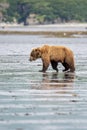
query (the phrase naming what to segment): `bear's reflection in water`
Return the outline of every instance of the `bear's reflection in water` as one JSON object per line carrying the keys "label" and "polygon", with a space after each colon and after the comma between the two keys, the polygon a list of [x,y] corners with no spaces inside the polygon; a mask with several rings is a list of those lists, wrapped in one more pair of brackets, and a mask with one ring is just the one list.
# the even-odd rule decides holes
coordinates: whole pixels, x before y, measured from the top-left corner
{"label": "bear's reflection in water", "polygon": [[52,72],[54,73],[42,73],[41,77],[42,75],[42,81],[41,81],[38,83],[36,83],[35,88],[33,85],[34,89],[40,89],[47,90],[50,89],[48,90],[55,89],[62,89],[60,88],[66,89],[64,88],[68,89],[66,88],[71,89],[73,86],[74,81],[75,77],[75,74],[73,73],[58,73],[54,72],[56,73]]}
{"label": "bear's reflection in water", "polygon": [[75,75],[71,73],[66,73],[60,74],[56,73],[52,73],[51,77],[47,74],[43,74],[43,81],[42,82],[44,86],[43,87],[51,89],[49,88],[53,89],[52,88],[54,89],[55,87],[57,89],[61,87],[69,87],[73,86],[73,82],[74,82]]}

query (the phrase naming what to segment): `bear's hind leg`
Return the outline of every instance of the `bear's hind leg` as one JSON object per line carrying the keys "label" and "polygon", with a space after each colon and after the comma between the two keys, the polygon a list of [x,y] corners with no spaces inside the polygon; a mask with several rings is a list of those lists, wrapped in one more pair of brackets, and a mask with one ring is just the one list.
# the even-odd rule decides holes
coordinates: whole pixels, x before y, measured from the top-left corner
{"label": "bear's hind leg", "polygon": [[70,71],[70,72],[74,72],[75,71],[75,67],[71,66]]}
{"label": "bear's hind leg", "polygon": [[51,63],[52,68],[58,72],[58,67],[57,69],[58,62],[52,60]]}
{"label": "bear's hind leg", "polygon": [[66,62],[63,62],[62,65],[66,68],[62,71],[68,71],[70,67],[69,66]]}

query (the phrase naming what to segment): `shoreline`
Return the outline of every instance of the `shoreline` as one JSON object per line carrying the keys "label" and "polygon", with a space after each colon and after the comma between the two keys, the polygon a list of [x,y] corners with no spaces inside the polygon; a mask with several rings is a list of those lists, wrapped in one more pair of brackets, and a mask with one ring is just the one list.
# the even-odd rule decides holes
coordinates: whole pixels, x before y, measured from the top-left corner
{"label": "shoreline", "polygon": [[64,24],[60,23],[62,24],[57,24],[41,25],[32,25],[26,26],[18,24],[10,24],[7,26],[1,26],[0,24],[1,29],[0,27],[0,34],[5,35],[41,35],[49,37],[71,37],[69,38],[74,37],[83,36],[87,37],[87,23],[66,23]]}
{"label": "shoreline", "polygon": [[26,25],[26,26],[22,24],[13,24],[15,23],[12,24],[0,23],[0,27],[87,27],[87,23],[67,23],[53,24],[47,24],[45,25],[46,24],[40,25]]}

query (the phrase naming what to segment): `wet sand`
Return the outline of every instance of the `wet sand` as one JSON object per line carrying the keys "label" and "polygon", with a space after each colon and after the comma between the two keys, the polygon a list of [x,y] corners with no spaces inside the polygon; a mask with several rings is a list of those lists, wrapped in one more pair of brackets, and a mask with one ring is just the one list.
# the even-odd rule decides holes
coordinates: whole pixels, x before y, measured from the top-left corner
{"label": "wet sand", "polygon": [[87,31],[72,31],[68,32],[70,31],[66,32],[65,31],[57,32],[49,31],[51,32],[47,31],[49,32],[45,31],[47,32],[43,31],[30,31],[26,32],[22,31],[0,31],[0,34],[5,35],[43,35],[47,37],[57,37],[62,38],[60,37],[65,38],[63,37],[69,38],[76,37],[80,37],[84,36],[87,37]]}

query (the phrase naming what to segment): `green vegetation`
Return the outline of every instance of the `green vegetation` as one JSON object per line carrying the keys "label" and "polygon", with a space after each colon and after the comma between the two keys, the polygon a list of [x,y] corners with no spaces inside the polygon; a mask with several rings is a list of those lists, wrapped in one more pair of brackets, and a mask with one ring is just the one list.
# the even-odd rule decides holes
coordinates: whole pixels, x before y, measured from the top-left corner
{"label": "green vegetation", "polygon": [[50,23],[65,22],[74,21],[87,22],[87,0],[0,0],[0,6],[3,2],[6,6],[6,3],[9,4],[8,8],[0,9],[0,10],[3,14],[5,18],[3,19],[6,21],[14,21],[15,18],[16,20],[16,21],[20,23],[23,22],[26,24],[26,21],[30,14],[35,14],[35,19],[37,19],[39,23],[46,23],[44,22]]}

